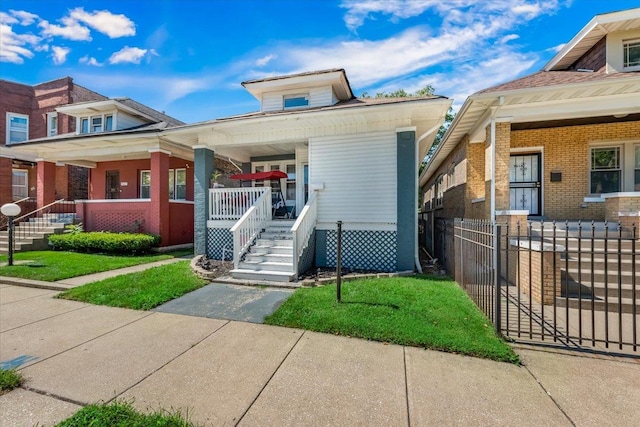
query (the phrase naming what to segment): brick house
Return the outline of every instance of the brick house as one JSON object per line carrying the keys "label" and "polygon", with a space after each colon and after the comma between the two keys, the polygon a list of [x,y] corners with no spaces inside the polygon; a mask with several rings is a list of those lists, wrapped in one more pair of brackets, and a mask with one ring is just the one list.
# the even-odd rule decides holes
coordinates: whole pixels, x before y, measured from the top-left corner
{"label": "brick house", "polygon": [[[32,86],[0,79],[0,155],[0,205],[29,197],[36,198],[37,170],[34,156],[7,147],[8,145],[22,142],[27,140],[75,132],[76,123],[74,118],[66,114],[57,112],[56,107],[79,102],[102,100],[107,98],[82,86],[75,84],[70,76]],[[84,167],[60,164],[55,169],[55,198],[72,200],[87,198],[88,192],[87,184],[88,172]]]}
{"label": "brick house", "polygon": [[[640,221],[640,8],[596,16],[537,73],[474,93],[466,99],[437,150],[427,163],[420,178],[424,204],[422,210],[432,226],[438,218],[515,219],[620,221],[625,229]],[[428,249],[433,249],[434,242],[433,235],[426,237]]]}

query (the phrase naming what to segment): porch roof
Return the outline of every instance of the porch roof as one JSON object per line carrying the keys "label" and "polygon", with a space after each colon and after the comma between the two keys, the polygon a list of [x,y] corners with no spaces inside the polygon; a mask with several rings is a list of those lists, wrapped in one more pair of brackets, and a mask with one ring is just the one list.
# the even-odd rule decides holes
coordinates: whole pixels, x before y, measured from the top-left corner
{"label": "porch roof", "polygon": [[[440,145],[425,167],[420,178],[420,186],[424,186],[455,147],[468,135],[470,143],[485,142],[485,130],[493,117],[497,122],[523,123],[554,121],[562,119],[598,118],[607,117],[610,122],[640,113],[637,100],[640,93],[640,72],[620,73],[611,77],[589,73],[563,71],[551,72],[542,71],[527,77],[476,93],[468,97],[448,129]],[[575,81],[575,74],[585,75],[586,78]],[[524,81],[530,83],[537,80],[540,84],[520,84]],[[544,85],[544,80],[556,82]]]}
{"label": "porch roof", "polygon": [[401,98],[353,99],[328,106],[288,111],[257,112],[167,129],[162,135],[165,139],[190,146],[206,146],[225,157],[229,157],[241,162],[248,162],[251,157],[292,153],[296,147],[307,145],[310,137],[360,133],[390,130],[405,127],[415,127],[417,136],[420,142],[420,159],[431,145],[449,107],[452,101],[446,97],[434,96],[431,97]]}

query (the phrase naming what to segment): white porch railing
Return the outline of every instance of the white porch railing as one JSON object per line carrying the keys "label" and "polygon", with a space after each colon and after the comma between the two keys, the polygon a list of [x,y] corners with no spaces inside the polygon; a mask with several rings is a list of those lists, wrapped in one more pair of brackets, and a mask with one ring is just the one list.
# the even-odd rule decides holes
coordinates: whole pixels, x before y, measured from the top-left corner
{"label": "white porch railing", "polygon": [[230,230],[233,235],[233,252],[234,268],[238,268],[240,261],[264,226],[267,221],[271,220],[272,213],[271,196],[271,187],[261,188],[262,192],[253,205],[248,208],[248,209]]}
{"label": "white porch railing", "polygon": [[316,193],[314,190],[311,194],[309,199],[291,229],[293,240],[293,246],[294,252],[293,256],[294,272],[299,275],[298,266],[299,260],[305,248],[311,234],[316,226],[317,218],[317,202]]}
{"label": "white porch railing", "polygon": [[[210,189],[209,206],[209,220],[239,220],[248,210],[268,189],[269,193],[271,189],[268,187],[245,187],[241,188],[218,188]],[[269,198],[269,204],[271,203]]]}

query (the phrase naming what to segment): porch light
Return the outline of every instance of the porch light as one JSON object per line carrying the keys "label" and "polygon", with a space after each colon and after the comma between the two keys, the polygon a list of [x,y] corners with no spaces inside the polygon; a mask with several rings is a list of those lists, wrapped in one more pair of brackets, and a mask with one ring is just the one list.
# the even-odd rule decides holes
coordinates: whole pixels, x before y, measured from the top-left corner
{"label": "porch light", "polygon": [[8,218],[8,238],[9,242],[8,265],[11,266],[13,265],[14,235],[14,218],[20,214],[21,210],[20,206],[14,203],[8,203],[0,206],[0,212]]}

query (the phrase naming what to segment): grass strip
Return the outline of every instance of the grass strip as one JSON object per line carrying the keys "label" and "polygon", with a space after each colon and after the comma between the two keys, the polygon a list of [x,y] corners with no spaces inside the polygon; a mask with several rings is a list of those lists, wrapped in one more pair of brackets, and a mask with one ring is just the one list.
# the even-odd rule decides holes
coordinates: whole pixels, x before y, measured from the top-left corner
{"label": "grass strip", "polygon": [[148,427],[152,426],[157,427],[195,427],[195,424],[189,421],[188,414],[183,414],[179,411],[170,412],[166,410],[161,409],[149,414],[144,414],[135,410],[129,402],[117,401],[107,404],[94,404],[86,406],[81,409],[69,418],[57,424],[57,427]]}
{"label": "grass strip", "polygon": [[93,304],[142,310],[148,310],[203,286],[209,282],[199,278],[192,272],[188,260],[160,266],[138,272],[117,276],[71,289],[58,295],[61,298],[85,302]]}
{"label": "grass strip", "polygon": [[459,286],[449,279],[424,276],[367,279],[348,282],[342,285],[342,303],[336,303],[336,285],[328,285],[323,287],[298,289],[275,313],[265,319],[265,323],[397,344],[420,347],[514,363],[518,363],[518,357],[509,345],[496,334],[489,320],[482,314]]}
{"label": "grass strip", "polygon": [[[0,266],[0,276],[16,277],[33,280],[54,281],[127,267],[183,256],[193,251],[182,251],[173,253],[153,254],[141,256],[122,256],[51,251],[32,251],[30,252],[22,252],[14,254],[14,266]],[[0,263],[7,263],[7,257],[0,255]]]}

